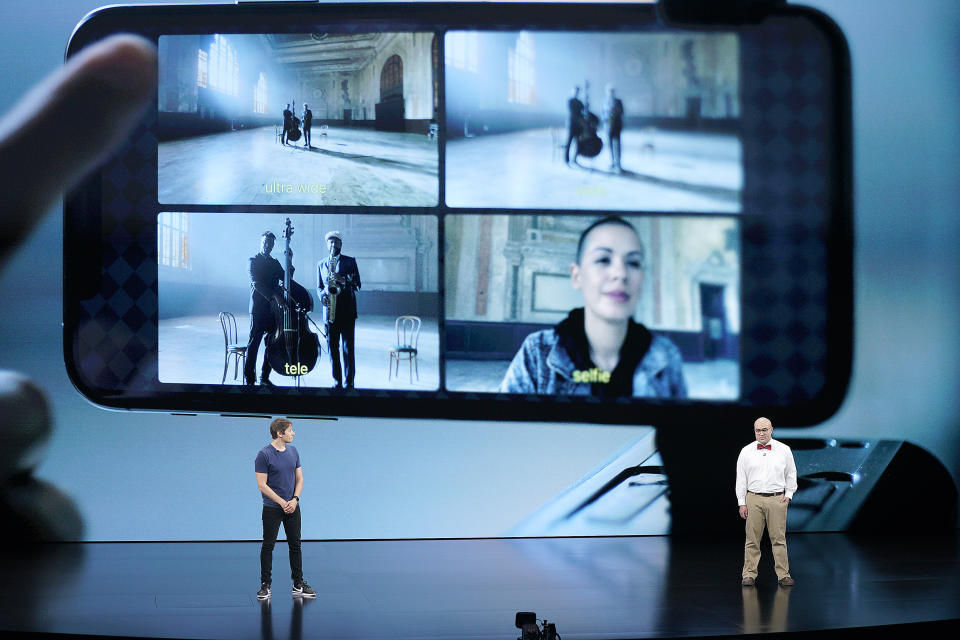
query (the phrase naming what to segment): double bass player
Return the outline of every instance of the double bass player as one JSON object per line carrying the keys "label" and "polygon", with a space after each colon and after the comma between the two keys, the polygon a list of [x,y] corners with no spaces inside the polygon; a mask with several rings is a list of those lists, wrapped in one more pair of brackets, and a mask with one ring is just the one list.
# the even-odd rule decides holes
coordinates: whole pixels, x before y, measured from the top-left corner
{"label": "double bass player", "polygon": [[319,351],[318,337],[307,329],[306,313],[313,309],[313,303],[308,291],[293,280],[292,251],[289,244],[293,229],[288,217],[284,234],[287,245],[284,253],[286,268],[275,258],[270,255],[275,245],[275,234],[267,230],[261,236],[261,251],[249,259],[249,273],[251,281],[250,316],[250,330],[244,366],[244,384],[250,386],[255,384],[256,363],[261,343],[266,347],[260,371],[260,386],[275,387],[269,378],[272,369],[283,375],[299,377],[309,372],[315,365]]}
{"label": "double bass player", "polygon": [[[579,98],[580,90],[580,86],[574,86],[570,97],[567,102],[568,110],[568,133],[565,145],[564,158],[566,164],[570,165],[570,148],[573,141],[579,138],[583,131],[584,105]],[[578,150],[575,150],[573,160],[575,165],[578,154]]]}
{"label": "double bass player", "polygon": [[[251,290],[249,307],[250,319],[250,330],[244,367],[244,384],[251,386],[256,382],[255,374],[256,362],[260,346],[265,336],[276,329],[276,321],[271,305],[271,301],[275,294],[281,291],[284,271],[278,260],[270,255],[275,245],[275,234],[269,231],[261,233],[261,251],[249,259],[249,272],[251,283]],[[264,386],[275,386],[269,380],[271,368],[268,359],[265,354],[261,369],[260,384]]]}
{"label": "double bass player", "polygon": [[573,159],[573,164],[579,166],[578,157],[593,158],[600,153],[603,143],[597,134],[599,119],[590,109],[589,102],[589,80],[585,83],[584,102],[579,100],[580,86],[575,86],[571,97],[568,101],[568,136],[564,153],[565,164],[570,167],[569,151],[572,143],[576,138],[576,147]]}
{"label": "double bass player", "polygon": [[281,144],[286,145],[288,144],[288,138],[293,126],[293,120],[294,116],[289,103],[287,103],[282,113],[283,119],[283,130],[281,136]]}
{"label": "double bass player", "polygon": [[[281,135],[281,143],[285,146],[294,146],[289,143],[299,140],[301,136],[300,127],[301,121],[296,115],[296,111],[295,102],[291,103],[287,103],[282,113],[283,117],[283,131]],[[305,114],[309,111],[304,104],[305,108]],[[312,120],[312,111],[310,115]]]}

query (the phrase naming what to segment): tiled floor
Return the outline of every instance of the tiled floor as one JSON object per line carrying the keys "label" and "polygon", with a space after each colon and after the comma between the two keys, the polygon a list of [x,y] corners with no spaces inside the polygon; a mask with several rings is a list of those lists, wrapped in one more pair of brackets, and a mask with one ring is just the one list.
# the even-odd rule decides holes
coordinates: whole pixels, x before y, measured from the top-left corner
{"label": "tiled floor", "polygon": [[421,134],[374,131],[370,129],[330,128],[327,137],[320,136],[315,128],[309,151],[301,145],[283,146],[276,141],[273,126],[227,132],[160,143],[158,149],[158,200],[162,204],[285,205],[436,206],[439,190],[437,141]]}
{"label": "tiled floor", "polygon": [[[425,319],[420,332],[416,371],[411,372],[410,363],[405,359],[400,363],[399,374],[391,374],[389,367],[389,350],[395,341],[395,317],[365,315],[358,320],[355,330],[356,363],[357,371],[355,383],[358,388],[430,390],[437,390],[439,384],[438,337],[436,320]],[[223,375],[224,359],[224,346],[222,329],[216,315],[169,318],[160,321],[159,336],[159,375],[161,381],[191,384],[220,384]],[[301,387],[328,387],[334,383],[325,339],[320,335],[322,352],[313,370],[301,378]],[[242,384],[243,374],[241,369],[234,381],[234,365],[230,360],[225,384]],[[269,379],[279,386],[293,386],[294,378],[274,374]],[[243,325],[248,316],[245,312],[237,309],[236,316]],[[248,326],[239,326],[241,341],[247,337]],[[264,351],[261,346],[256,369],[258,374]]]}
{"label": "tiled floor", "polygon": [[743,176],[740,141],[734,136],[627,129],[622,134],[622,175],[610,172],[611,158],[605,147],[595,159],[579,159],[580,167],[568,167],[563,161],[563,150],[553,151],[550,129],[542,128],[511,133],[450,140],[446,147],[446,198],[448,206],[663,211],[718,213],[740,213]]}

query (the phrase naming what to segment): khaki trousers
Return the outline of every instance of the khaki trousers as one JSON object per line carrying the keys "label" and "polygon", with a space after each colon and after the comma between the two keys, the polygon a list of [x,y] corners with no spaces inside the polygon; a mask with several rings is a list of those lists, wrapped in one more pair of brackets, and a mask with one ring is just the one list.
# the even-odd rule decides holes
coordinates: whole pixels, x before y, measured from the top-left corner
{"label": "khaki trousers", "polygon": [[765,527],[770,538],[778,581],[790,575],[787,550],[785,538],[787,510],[788,503],[780,503],[782,495],[766,497],[747,492],[746,503],[748,512],[745,528],[746,536],[742,577],[757,578],[757,567],[761,556],[759,544]]}

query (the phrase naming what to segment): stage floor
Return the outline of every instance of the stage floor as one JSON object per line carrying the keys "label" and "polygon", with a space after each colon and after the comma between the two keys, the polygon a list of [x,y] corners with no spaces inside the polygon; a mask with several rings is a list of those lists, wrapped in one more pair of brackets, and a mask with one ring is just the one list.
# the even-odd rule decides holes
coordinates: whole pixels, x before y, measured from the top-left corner
{"label": "stage floor", "polygon": [[[358,318],[355,328],[356,387],[363,389],[402,389],[432,391],[439,388],[439,354],[437,322],[429,317],[423,320],[418,346],[416,376],[407,358],[398,367],[395,360],[391,373],[389,351],[396,341],[395,316],[364,315]],[[192,384],[222,384],[224,369],[224,346],[222,329],[217,315],[181,316],[159,320],[159,378],[162,382]],[[319,332],[322,352],[313,370],[301,378],[301,385],[306,387],[329,388],[334,382],[326,340]],[[238,308],[235,312],[241,341],[245,341],[249,333],[249,317],[244,310]],[[236,373],[232,357],[229,362],[225,384],[243,384],[242,366]],[[274,374],[269,378],[276,386],[294,386],[295,378]],[[265,349],[261,346],[255,371],[259,377]]]}
{"label": "stage floor", "polygon": [[450,140],[446,146],[446,202],[451,207],[499,207],[601,210],[631,210],[716,213],[740,213],[743,177],[741,144],[737,136],[642,129],[626,129],[622,134],[622,175],[610,171],[611,157],[606,146],[595,159],[581,158],[578,167],[567,166],[563,160],[563,149],[556,147],[552,135],[558,136],[561,143],[566,141],[566,130],[551,132],[549,127]]}
{"label": "stage floor", "polygon": [[321,136],[318,127],[314,128],[309,151],[304,147],[302,140],[292,146],[283,146],[276,140],[274,126],[213,134],[160,143],[158,147],[158,199],[163,204],[258,205],[295,205],[432,206],[438,204],[439,190],[437,141],[421,134],[384,132],[358,128],[332,127],[326,136]]}
{"label": "stage floor", "polygon": [[57,545],[20,553],[4,563],[0,595],[0,631],[190,638],[345,638],[364,639],[515,638],[514,613],[528,610],[555,623],[563,640],[701,636],[815,630],[960,619],[960,569],[958,536],[935,540],[862,539],[842,534],[789,534],[788,543],[795,588],[778,588],[767,552],[756,589],[739,585],[742,544],[739,537],[695,543],[662,537],[304,542],[304,576],[319,594],[315,601],[292,598],[285,543],[276,545],[272,600],[257,602],[259,542],[145,543],[89,543]]}

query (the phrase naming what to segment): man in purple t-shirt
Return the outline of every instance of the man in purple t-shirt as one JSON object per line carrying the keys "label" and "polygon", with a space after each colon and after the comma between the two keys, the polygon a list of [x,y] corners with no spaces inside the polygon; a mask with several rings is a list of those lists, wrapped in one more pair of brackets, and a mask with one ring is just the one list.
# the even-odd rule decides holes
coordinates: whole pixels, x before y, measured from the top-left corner
{"label": "man in purple t-shirt", "polygon": [[287,539],[293,586],[292,592],[294,596],[307,597],[316,597],[316,592],[303,580],[301,544],[301,515],[299,504],[303,483],[303,478],[298,451],[290,444],[295,434],[291,421],[284,418],[277,418],[270,423],[272,442],[258,452],[255,462],[257,484],[263,498],[263,540],[260,557],[261,565],[261,586],[257,594],[258,599],[264,600],[271,596],[272,555],[281,522]]}

